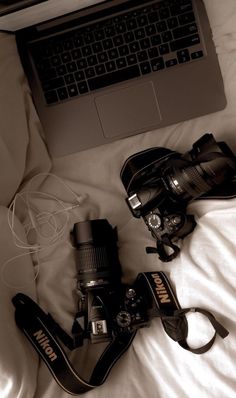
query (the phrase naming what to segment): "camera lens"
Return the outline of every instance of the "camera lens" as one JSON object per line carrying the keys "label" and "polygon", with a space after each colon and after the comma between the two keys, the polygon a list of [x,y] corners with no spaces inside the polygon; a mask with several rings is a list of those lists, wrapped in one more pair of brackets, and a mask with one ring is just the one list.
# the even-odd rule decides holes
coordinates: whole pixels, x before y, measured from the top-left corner
{"label": "camera lens", "polygon": [[93,220],[76,223],[73,230],[74,242],[77,249],[76,254],[76,259],[78,274],[78,278],[81,288],[88,289],[99,287],[112,283],[115,278],[119,278],[118,274],[119,270],[119,264],[116,243],[116,232],[105,219],[96,219],[98,220]]}
{"label": "camera lens", "polygon": [[[181,160],[170,168],[168,170],[164,178],[164,180],[167,186],[172,193],[186,200],[190,200],[200,196],[208,192],[216,186],[230,179],[235,175],[236,169],[236,161],[234,156],[229,147],[224,143],[217,143],[210,134],[207,134],[205,138],[204,146],[198,146],[195,144],[195,157],[194,161],[186,160],[187,156],[185,154]],[[188,155],[194,153],[191,150]],[[210,141],[207,148],[207,141]]]}

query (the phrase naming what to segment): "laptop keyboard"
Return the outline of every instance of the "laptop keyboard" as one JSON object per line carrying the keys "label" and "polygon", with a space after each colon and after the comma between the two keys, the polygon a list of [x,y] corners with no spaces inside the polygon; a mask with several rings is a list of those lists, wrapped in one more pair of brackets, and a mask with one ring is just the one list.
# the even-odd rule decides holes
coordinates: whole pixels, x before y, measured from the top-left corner
{"label": "laptop keyboard", "polygon": [[191,0],[165,0],[160,2],[156,2],[103,20],[81,28],[43,40],[32,47],[32,53],[47,104],[53,104],[92,92],[98,89],[135,78],[153,73],[159,73],[165,69],[177,67],[181,64],[195,61],[204,55],[200,40],[198,28]]}

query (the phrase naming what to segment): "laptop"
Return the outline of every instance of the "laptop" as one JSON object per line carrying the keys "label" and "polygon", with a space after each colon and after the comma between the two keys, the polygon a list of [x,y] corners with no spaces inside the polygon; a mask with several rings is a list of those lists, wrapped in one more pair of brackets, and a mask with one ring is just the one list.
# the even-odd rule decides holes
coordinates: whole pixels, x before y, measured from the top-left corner
{"label": "laptop", "polygon": [[202,0],[99,0],[81,2],[80,10],[21,29],[16,34],[19,51],[31,88],[34,102],[44,129],[46,142],[52,157],[59,157],[141,133],[221,110],[226,106],[223,81],[208,19]]}

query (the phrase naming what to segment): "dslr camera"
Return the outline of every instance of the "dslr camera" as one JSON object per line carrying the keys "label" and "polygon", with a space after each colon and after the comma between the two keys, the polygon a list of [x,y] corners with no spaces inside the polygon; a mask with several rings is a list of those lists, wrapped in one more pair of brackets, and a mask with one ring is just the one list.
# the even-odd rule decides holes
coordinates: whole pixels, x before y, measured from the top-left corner
{"label": "dslr camera", "polygon": [[117,234],[116,229],[113,229],[106,219],[98,219],[75,223],[72,234],[74,245],[76,249],[76,258],[78,281],[78,309],[72,330],[74,337],[76,336],[76,345],[82,345],[84,338],[89,338],[92,343],[108,342],[112,340],[115,336],[126,332],[131,333],[139,328],[148,326],[150,322],[147,299],[141,294],[137,284],[133,286],[125,285],[121,283],[121,268],[118,257],[117,243]]}
{"label": "dslr camera", "polygon": [[179,153],[166,148],[156,147],[142,151],[133,155],[126,160],[121,171],[121,179],[128,195],[127,202],[134,217],[138,218],[142,217],[156,242],[156,248],[149,247],[145,248],[148,253],[158,253],[160,259],[164,262],[170,261],[178,255],[180,249],[174,242],[180,238],[183,238],[194,230],[196,223],[193,215],[186,214],[187,205],[194,199],[232,197],[232,192],[235,188],[232,180],[236,170],[236,159],[231,150],[225,142],[216,142],[212,134],[205,134],[193,144],[192,149],[184,154]]}

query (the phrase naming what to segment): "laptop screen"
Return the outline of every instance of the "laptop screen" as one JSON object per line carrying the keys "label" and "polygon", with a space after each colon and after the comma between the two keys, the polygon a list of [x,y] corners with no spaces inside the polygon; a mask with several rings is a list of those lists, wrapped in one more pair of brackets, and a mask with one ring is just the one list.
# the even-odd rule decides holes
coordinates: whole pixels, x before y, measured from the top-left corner
{"label": "laptop screen", "polygon": [[90,6],[96,4],[103,2],[105,0],[34,0],[8,1],[0,1],[0,30],[11,31],[16,31],[60,16],[65,15],[74,11],[82,9]]}

